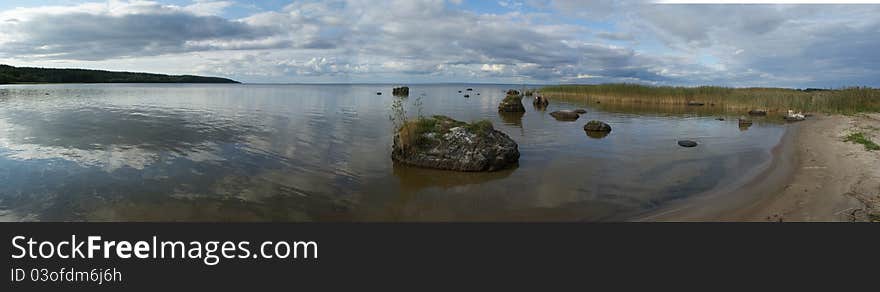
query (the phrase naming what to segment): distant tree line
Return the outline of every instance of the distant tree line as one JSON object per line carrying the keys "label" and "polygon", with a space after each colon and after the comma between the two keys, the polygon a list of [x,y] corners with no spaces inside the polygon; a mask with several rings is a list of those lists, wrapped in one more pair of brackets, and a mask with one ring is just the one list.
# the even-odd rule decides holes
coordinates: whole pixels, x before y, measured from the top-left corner
{"label": "distant tree line", "polygon": [[0,84],[29,83],[239,83],[236,81],[224,78],[187,75],[179,75],[175,76],[171,75],[125,72],[117,72],[97,70],[75,69],[32,68],[26,67],[16,67],[5,65],[0,65]]}

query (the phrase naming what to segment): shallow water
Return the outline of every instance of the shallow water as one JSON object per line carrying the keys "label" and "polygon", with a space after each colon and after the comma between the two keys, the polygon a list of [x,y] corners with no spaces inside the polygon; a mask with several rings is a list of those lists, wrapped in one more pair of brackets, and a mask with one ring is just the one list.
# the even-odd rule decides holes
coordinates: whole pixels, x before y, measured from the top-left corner
{"label": "shallow water", "polygon": [[[421,169],[397,165],[390,160],[391,136],[390,107],[394,98],[388,85],[21,85],[0,87],[0,220],[99,221],[488,221],[500,220],[537,221],[623,220],[666,204],[736,182],[770,159],[770,149],[778,143],[786,128],[783,124],[758,119],[748,130],[737,127],[737,113],[718,113],[707,106],[669,109],[621,107],[554,100],[544,112],[524,100],[527,112],[521,115],[498,115],[497,106],[509,85],[410,85],[409,113],[418,112],[412,105],[421,98],[423,114],[443,114],[462,120],[488,119],[517,142],[522,156],[518,168],[492,173],[462,173]],[[614,130],[605,138],[588,137],[581,127],[592,118],[609,123]],[[589,111],[576,122],[559,122],[548,115],[552,110],[580,108]],[[682,138],[700,142],[697,148],[682,148],[675,143]],[[474,89],[469,98],[463,97],[469,87]],[[726,115],[727,121],[714,120]]]}

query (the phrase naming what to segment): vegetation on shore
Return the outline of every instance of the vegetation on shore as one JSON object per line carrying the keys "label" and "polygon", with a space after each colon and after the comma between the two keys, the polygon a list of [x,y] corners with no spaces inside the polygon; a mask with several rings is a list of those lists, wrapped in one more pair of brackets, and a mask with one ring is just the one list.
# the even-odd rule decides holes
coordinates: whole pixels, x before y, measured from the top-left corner
{"label": "vegetation on shore", "polygon": [[191,75],[169,75],[145,73],[121,72],[104,71],[100,70],[72,69],[35,68],[25,67],[16,67],[5,65],[0,65],[0,84],[41,83],[239,83],[236,81],[224,78],[195,76]]}
{"label": "vegetation on shore", "polygon": [[862,112],[880,112],[880,89],[864,87],[855,87],[831,90],[818,89],[754,88],[740,88],[709,86],[691,87],[667,86],[653,86],[633,84],[602,84],[598,85],[565,85],[547,86],[540,89],[541,93],[552,98],[571,99],[581,99],[606,103],[638,104],[686,105],[692,101],[731,110],[762,109],[785,112],[790,109],[798,111],[848,114]]}
{"label": "vegetation on shore", "polygon": [[869,139],[864,133],[860,132],[855,132],[857,133],[852,133],[846,137],[845,137],[844,141],[851,142],[864,145],[865,149],[869,151],[880,150],[880,145],[877,144]]}

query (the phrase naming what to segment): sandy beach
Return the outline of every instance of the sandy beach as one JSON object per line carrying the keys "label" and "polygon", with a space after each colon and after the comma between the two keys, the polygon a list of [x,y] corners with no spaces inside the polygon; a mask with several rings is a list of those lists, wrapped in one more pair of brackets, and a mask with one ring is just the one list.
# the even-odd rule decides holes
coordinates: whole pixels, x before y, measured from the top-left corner
{"label": "sandy beach", "polygon": [[833,115],[829,116],[820,115],[795,125],[773,151],[774,158],[756,174],[746,174],[747,181],[728,189],[722,189],[673,204],[639,218],[636,221],[817,221],[821,222],[876,221],[880,211],[880,151],[866,151],[863,145],[843,141],[845,136],[853,132],[863,132],[876,142],[880,136],[880,114],[862,114],[854,116]]}

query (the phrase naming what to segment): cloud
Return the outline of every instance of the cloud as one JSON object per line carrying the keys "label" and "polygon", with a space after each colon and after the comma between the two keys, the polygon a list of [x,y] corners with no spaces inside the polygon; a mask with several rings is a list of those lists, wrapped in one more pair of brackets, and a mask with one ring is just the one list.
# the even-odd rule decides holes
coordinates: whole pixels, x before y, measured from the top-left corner
{"label": "cloud", "polygon": [[186,73],[200,73],[236,77],[246,81],[305,82],[378,81],[465,81],[479,79],[485,82],[637,82],[653,84],[764,86],[814,86],[877,85],[879,55],[872,52],[880,47],[878,6],[786,5],[657,5],[641,1],[601,1],[547,0],[498,1],[499,12],[477,12],[471,3],[446,0],[302,0],[273,11],[264,11],[236,19],[223,17],[225,11],[241,6],[230,1],[197,1],[185,6],[167,5],[149,1],[115,1],[64,6],[21,8],[0,12],[0,59],[39,65],[43,62],[119,67],[123,64],[146,64],[172,59]]}

